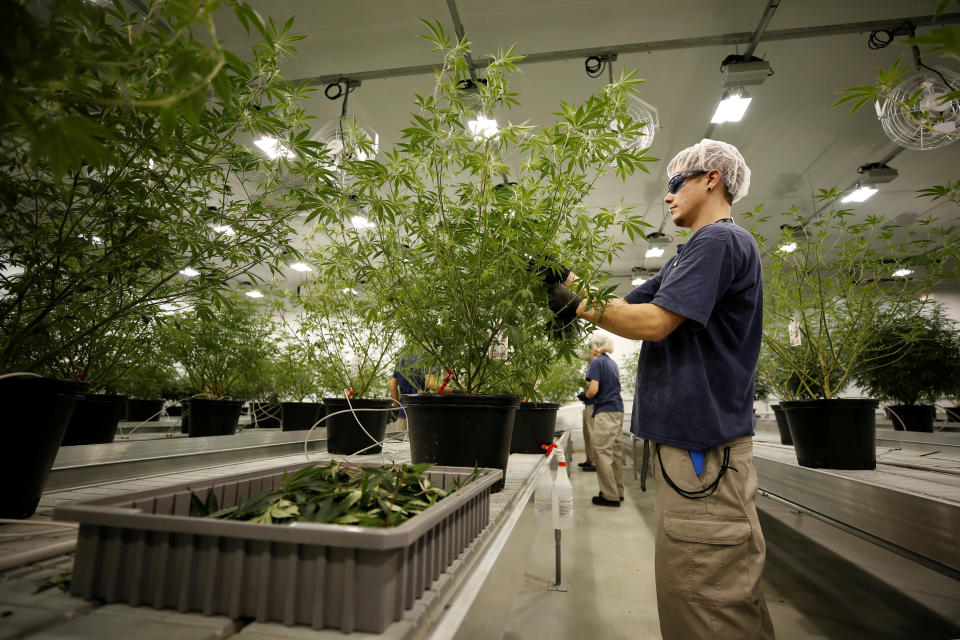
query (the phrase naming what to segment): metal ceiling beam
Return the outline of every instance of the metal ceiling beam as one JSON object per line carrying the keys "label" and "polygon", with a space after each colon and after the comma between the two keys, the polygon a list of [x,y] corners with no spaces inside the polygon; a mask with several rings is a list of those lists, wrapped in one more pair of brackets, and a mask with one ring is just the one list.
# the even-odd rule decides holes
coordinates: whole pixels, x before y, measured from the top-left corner
{"label": "metal ceiling beam", "polygon": [[[755,32],[736,32],[711,36],[619,44],[527,54],[518,64],[529,64],[608,55],[612,53],[624,54],[718,46],[728,46],[752,43]],[[877,20],[766,31],[760,39],[764,42],[769,42],[830,36],[896,29],[906,20],[923,27],[960,24],[960,13],[948,13],[936,18],[932,15],[906,17],[887,20]],[[417,75],[428,75],[434,73],[435,65],[428,64],[402,67],[396,67],[346,73],[336,73],[296,79],[295,82],[307,82],[311,85],[326,85],[342,77],[359,80],[378,79]],[[481,62],[472,65],[478,69],[486,68],[488,62]]]}
{"label": "metal ceiling beam", "polygon": [[[458,38],[461,40],[465,39],[465,30],[461,21],[455,0],[447,0],[448,7],[451,15]],[[468,51],[465,55],[468,66],[470,77],[475,83],[477,80],[476,71],[474,63]]]}

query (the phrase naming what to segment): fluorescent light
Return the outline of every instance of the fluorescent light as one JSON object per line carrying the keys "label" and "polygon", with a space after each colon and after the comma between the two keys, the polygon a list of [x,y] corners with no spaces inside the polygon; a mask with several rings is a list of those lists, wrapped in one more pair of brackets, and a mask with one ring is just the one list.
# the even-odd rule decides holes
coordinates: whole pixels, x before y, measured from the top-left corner
{"label": "fluorescent light", "polygon": [[251,290],[246,292],[245,291],[245,295],[249,297],[257,299],[258,298],[263,298],[264,294],[257,290]]}
{"label": "fluorescent light", "polygon": [[657,247],[651,247],[646,251],[645,258],[654,258],[661,257],[664,253],[664,249]]}
{"label": "fluorescent light", "polygon": [[638,278],[634,278],[631,282],[632,285],[637,286],[645,282],[646,280],[647,279],[640,277],[636,277]]}
{"label": "fluorescent light", "polygon": [[777,251],[785,253],[791,253],[797,249],[797,243],[792,242],[790,243],[786,243],[781,245],[777,250]]}
{"label": "fluorescent light", "polygon": [[371,222],[365,217],[361,215],[355,215],[351,217],[351,222],[355,228],[360,229],[366,229],[375,228],[376,224]]}
{"label": "fluorescent light", "polygon": [[475,140],[482,140],[496,135],[499,131],[498,125],[495,119],[487,118],[485,115],[477,113],[476,119],[469,120],[467,124],[469,129]]}
{"label": "fluorescent light", "polygon": [[292,158],[295,154],[279,142],[277,138],[270,136],[262,136],[255,140],[254,144],[259,148],[271,159],[276,159],[282,156],[288,158]]}
{"label": "fluorescent light", "polygon": [[312,267],[302,262],[295,262],[290,265],[290,268],[296,271],[301,272],[309,272],[314,271]]}
{"label": "fluorescent light", "polygon": [[752,99],[743,89],[735,89],[725,92],[713,116],[711,123],[718,124],[728,122],[739,122],[743,117]]}
{"label": "fluorescent light", "polygon": [[228,225],[213,225],[212,228],[215,232],[230,236],[237,234],[232,227]]}
{"label": "fluorescent light", "polygon": [[904,268],[900,268],[891,275],[894,277],[905,277],[913,273],[913,270]]}
{"label": "fluorescent light", "polygon": [[855,202],[859,203],[863,202],[879,191],[875,188],[867,186],[861,186],[848,194],[841,199],[841,203]]}
{"label": "fluorescent light", "polygon": [[347,287],[343,289],[343,293],[358,295],[358,293],[355,289]]}
{"label": "fluorescent light", "polygon": [[200,275],[200,272],[190,267],[187,267],[179,271],[180,274],[186,277],[194,277]]}

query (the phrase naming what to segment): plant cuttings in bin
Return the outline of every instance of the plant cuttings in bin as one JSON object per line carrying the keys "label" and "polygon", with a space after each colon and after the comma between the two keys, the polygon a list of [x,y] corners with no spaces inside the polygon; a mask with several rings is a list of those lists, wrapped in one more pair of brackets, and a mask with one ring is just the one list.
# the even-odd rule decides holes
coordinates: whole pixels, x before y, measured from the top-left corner
{"label": "plant cuttings in bin", "polygon": [[357,466],[344,462],[331,461],[329,466],[308,466],[290,475],[285,474],[282,486],[275,490],[262,492],[237,505],[221,509],[212,490],[203,501],[195,494],[191,494],[190,516],[195,516],[269,524],[288,524],[296,522],[343,524],[373,527],[389,527],[399,525],[478,477],[480,468],[475,468],[471,475],[448,491],[433,485],[425,474],[433,463],[413,465],[386,465],[375,467]]}

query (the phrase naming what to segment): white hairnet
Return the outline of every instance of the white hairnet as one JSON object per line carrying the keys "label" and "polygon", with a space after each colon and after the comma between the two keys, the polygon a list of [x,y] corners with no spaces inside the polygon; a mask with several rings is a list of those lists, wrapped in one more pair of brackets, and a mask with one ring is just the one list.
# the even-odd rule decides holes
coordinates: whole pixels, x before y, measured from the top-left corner
{"label": "white hairnet", "polygon": [[603,353],[614,353],[614,345],[610,336],[606,334],[594,334],[591,340],[590,345]]}
{"label": "white hairnet", "polygon": [[674,176],[681,171],[691,169],[717,170],[721,173],[723,181],[734,203],[747,195],[749,189],[751,172],[743,157],[736,147],[728,143],[703,138],[700,142],[679,152],[670,162],[667,169],[668,177]]}

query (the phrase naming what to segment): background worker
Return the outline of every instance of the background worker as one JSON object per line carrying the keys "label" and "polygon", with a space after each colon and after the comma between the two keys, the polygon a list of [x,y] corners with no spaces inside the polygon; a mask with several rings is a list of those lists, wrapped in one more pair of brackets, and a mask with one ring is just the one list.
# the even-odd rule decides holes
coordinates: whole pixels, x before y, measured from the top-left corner
{"label": "background worker", "polygon": [[[661,633],[666,640],[697,638],[774,638],[774,631],[760,585],[766,547],[755,507],[758,485],[752,452],[754,377],[761,344],[762,322],[762,279],[758,247],[749,232],[737,226],[730,216],[731,205],[749,191],[750,171],[740,152],[730,144],[706,139],[678,153],[669,163],[666,202],[674,224],[692,232],[656,276],[640,285],[624,298],[611,300],[602,308],[591,308],[564,285],[551,286],[549,300],[560,321],[570,321],[574,313],[617,335],[644,341],[640,352],[631,431],[655,443],[657,537],[655,555],[656,586]],[[564,283],[572,284],[576,277],[565,273]]]}
{"label": "background worker", "polygon": [[587,398],[593,399],[592,441],[598,478],[599,494],[592,499],[594,505],[602,506],[619,507],[623,494],[623,485],[621,477],[621,429],[624,411],[620,388],[618,367],[608,354],[614,351],[612,339],[607,334],[595,334],[591,340],[590,346],[593,357],[586,375],[588,386],[586,393]]}
{"label": "background worker", "polygon": [[[582,428],[586,458],[584,462],[577,464],[584,471],[591,472],[596,471],[595,461],[596,457],[592,441],[593,421],[593,410],[594,398],[588,398],[585,389],[576,397],[584,403],[582,422]],[[593,349],[589,348],[586,353],[585,358],[587,361],[589,371],[589,364],[594,360]],[[588,386],[590,381],[586,381],[586,371],[585,373],[585,381]]]}
{"label": "background worker", "polygon": [[[390,381],[389,388],[389,393],[394,402],[394,407],[400,407],[400,395],[421,393],[435,386],[435,376],[426,374],[420,365],[420,354],[413,352],[402,355]],[[405,411],[402,407],[398,409],[397,430],[402,432],[407,430],[407,420]]]}

